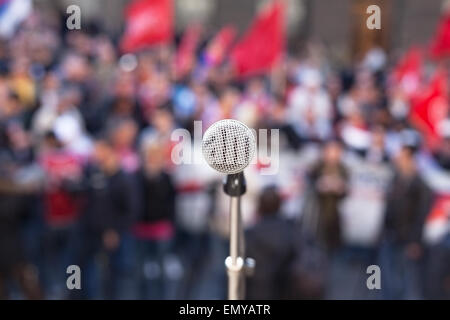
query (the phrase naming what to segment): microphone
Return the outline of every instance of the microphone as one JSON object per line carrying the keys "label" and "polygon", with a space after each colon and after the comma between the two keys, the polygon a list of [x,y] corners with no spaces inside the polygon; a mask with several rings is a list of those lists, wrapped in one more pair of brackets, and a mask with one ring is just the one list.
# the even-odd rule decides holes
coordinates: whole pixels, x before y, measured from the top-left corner
{"label": "microphone", "polygon": [[250,163],[254,155],[256,147],[255,137],[251,129],[239,121],[231,119],[225,119],[217,122],[210,126],[206,131],[203,138],[202,149],[204,157],[208,164],[214,169],[220,172],[228,174],[235,174],[243,171]]}
{"label": "microphone", "polygon": [[241,299],[245,296],[245,292],[242,270],[250,271],[254,266],[254,259],[244,259],[244,242],[240,204],[240,197],[246,192],[246,183],[243,171],[250,163],[255,153],[256,147],[256,140],[252,130],[242,123],[236,120],[230,119],[225,119],[217,122],[210,126],[206,131],[203,137],[202,148],[203,155],[207,163],[214,169],[227,175],[223,185],[223,189],[226,194],[230,196],[230,255],[225,261],[228,274],[228,299],[233,300]]}

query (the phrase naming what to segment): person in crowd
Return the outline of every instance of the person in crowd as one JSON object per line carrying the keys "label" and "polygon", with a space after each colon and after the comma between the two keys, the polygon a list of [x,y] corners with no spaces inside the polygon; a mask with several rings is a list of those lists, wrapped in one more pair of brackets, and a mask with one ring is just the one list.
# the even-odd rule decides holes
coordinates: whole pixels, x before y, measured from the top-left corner
{"label": "person in crowd", "polygon": [[79,105],[81,97],[79,89],[75,86],[71,85],[65,85],[58,89],[55,97],[56,101],[48,101],[49,104],[36,112],[33,117],[33,129],[37,139],[41,139],[50,131],[54,133],[68,151],[83,157],[87,157],[91,151],[91,140],[85,131],[85,121],[77,106]]}
{"label": "person in crowd", "polygon": [[[79,265],[83,271],[82,275],[84,287],[81,291],[82,298],[105,298],[114,299],[132,297],[134,268],[133,258],[134,254],[133,243],[131,232],[131,228],[136,221],[140,208],[140,193],[134,176],[127,173],[121,168],[119,157],[110,142],[106,140],[97,140],[95,144],[92,162],[87,168],[84,185],[85,197],[85,206],[81,221],[79,256]],[[98,275],[100,269],[102,277]]]}
{"label": "person in crowd", "polygon": [[428,260],[426,264],[426,276],[424,287],[424,297],[427,299],[442,299],[446,300],[450,299],[450,232],[447,232],[439,242],[429,248],[427,255]]}
{"label": "person in crowd", "polygon": [[382,285],[384,289],[385,298],[392,299],[417,299],[423,297],[423,261],[424,253],[423,232],[425,221],[431,207],[432,193],[417,170],[416,160],[414,156],[418,146],[418,142],[412,138],[406,141],[394,159],[395,169],[395,175],[389,187],[388,187],[383,235],[383,241],[380,254],[382,272]]}
{"label": "person in crowd", "polygon": [[384,216],[387,184],[391,181],[392,171],[385,148],[384,130],[380,127],[376,126],[370,132],[370,144],[364,149],[355,150],[353,149],[347,151],[344,158],[344,161],[349,173],[348,192],[340,207],[341,211],[343,237],[345,241],[346,245],[359,249],[360,253],[366,252],[366,256],[372,255],[378,244],[379,237],[383,222]]}
{"label": "person in crowd", "polygon": [[139,274],[140,298],[145,299],[164,299],[170,297],[169,293],[168,282],[170,275],[168,275],[170,259],[173,255],[171,255],[173,241],[175,234],[175,227],[174,223],[175,215],[175,200],[176,192],[172,177],[165,169],[165,160],[162,146],[155,144],[146,146],[143,151],[143,167],[139,175],[139,188],[143,194],[143,206],[136,224],[133,228],[133,232],[137,240]]}
{"label": "person in crowd", "polygon": [[166,161],[165,166],[169,171],[173,167],[173,163],[171,160],[171,156],[172,148],[175,144],[175,142],[171,140],[171,136],[177,125],[170,105],[166,105],[155,109],[151,118],[151,125],[143,130],[139,138],[139,144],[141,148],[145,148],[146,145],[149,144],[157,143],[164,147],[161,151],[164,155]]}
{"label": "person in crowd", "polygon": [[[22,128],[16,123],[12,123],[5,131],[2,127],[0,131],[6,138],[5,144],[0,150],[0,273],[0,299],[6,299],[11,297],[11,286],[18,286],[23,297],[29,299],[40,299],[44,297],[37,268],[30,260],[22,236],[23,228],[28,218],[40,187],[42,176],[31,167],[33,158],[28,139]],[[40,243],[34,239],[35,243]]]}
{"label": "person in crowd", "polygon": [[323,151],[323,160],[313,168],[310,177],[314,191],[318,207],[318,211],[317,236],[319,241],[326,250],[332,251],[340,247],[342,243],[341,224],[339,212],[339,204],[346,194],[348,190],[348,171],[342,162],[341,157],[342,147],[338,141],[331,141],[326,144]]}
{"label": "person in crowd", "polygon": [[45,189],[43,195],[43,208],[44,226],[42,256],[44,260],[44,283],[46,287],[46,292],[49,298],[64,298],[65,289],[66,267],[71,264],[75,254],[76,238],[76,226],[81,210],[81,202],[79,191],[83,176],[83,163],[79,156],[68,150],[53,132],[48,132],[44,138],[42,151],[39,155],[39,162],[45,176]]}
{"label": "person in crowd", "polygon": [[301,84],[291,92],[289,97],[288,108],[286,116],[286,122],[291,124],[296,130],[299,136],[306,139],[310,139],[318,141],[323,141],[331,136],[331,132],[332,108],[330,98],[327,92],[322,87],[322,76],[318,70],[312,68],[308,68],[301,73]]}
{"label": "person in crowd", "polygon": [[439,129],[439,133],[442,138],[440,144],[431,152],[422,154],[419,160],[419,169],[435,195],[431,209],[426,220],[424,233],[425,251],[424,259],[425,265],[425,272],[424,297],[427,299],[446,299],[450,298],[450,284],[449,280],[450,270],[450,169],[450,120],[444,120]]}
{"label": "person in crowd", "polygon": [[133,118],[141,129],[145,124],[141,105],[137,97],[136,80],[133,73],[118,68],[115,73],[113,85],[108,88],[107,92],[108,92],[101,107],[94,113],[93,120],[93,126],[95,129],[94,133],[99,133],[116,121],[125,118]]}
{"label": "person in crowd", "polygon": [[282,218],[280,210],[282,203],[282,199],[278,189],[274,186],[268,186],[261,193],[258,200],[258,214],[259,218],[257,223],[246,231],[245,236],[246,243],[245,248],[245,255],[252,258],[258,262],[253,271],[251,276],[247,278],[246,298],[259,300],[266,299],[280,299],[288,297],[290,268],[295,256],[295,238],[294,236],[295,230],[290,222]]}
{"label": "person in crowd", "polygon": [[120,159],[121,165],[123,170],[129,173],[135,173],[139,169],[140,165],[140,161],[138,153],[135,148],[136,142],[136,136],[138,131],[138,127],[135,121],[129,118],[127,118],[114,121],[116,122],[110,124],[111,127],[108,129],[111,141],[114,148]]}
{"label": "person in crowd", "polygon": [[[385,152],[384,132],[378,127],[373,127],[370,132],[370,144],[364,149],[347,149],[342,158],[348,173],[347,190],[346,195],[339,204],[339,211],[342,246],[332,260],[332,264],[330,276],[331,280],[328,281],[327,298],[333,299],[337,298],[354,299],[372,299],[377,297],[378,291],[374,290],[368,290],[359,271],[369,266],[377,263],[377,252],[384,219],[387,187],[392,177],[392,170]],[[348,285],[342,287],[343,282]]]}

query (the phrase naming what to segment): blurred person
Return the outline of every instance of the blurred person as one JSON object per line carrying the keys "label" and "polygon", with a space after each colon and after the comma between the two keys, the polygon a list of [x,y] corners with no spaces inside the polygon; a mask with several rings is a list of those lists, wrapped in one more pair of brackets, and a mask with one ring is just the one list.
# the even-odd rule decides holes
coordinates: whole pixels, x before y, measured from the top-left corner
{"label": "blurred person", "polygon": [[52,131],[63,144],[66,149],[73,153],[86,158],[92,150],[92,144],[89,136],[85,131],[85,123],[83,118],[77,107],[81,102],[80,92],[77,87],[64,85],[59,89],[57,95],[57,101],[56,105],[50,102],[38,110],[35,114],[33,120],[33,130],[38,139],[48,132]]}
{"label": "blurred person", "polygon": [[154,111],[159,108],[170,103],[172,96],[172,87],[173,85],[170,79],[169,73],[163,70],[157,69],[150,76],[139,84],[138,91],[139,100],[142,105],[142,111],[146,119],[150,119]]}
{"label": "blurred person", "polygon": [[25,192],[2,176],[0,183],[0,275],[0,299],[5,299],[9,297],[8,292],[8,287],[13,284],[15,280],[17,285],[18,283],[25,298],[30,299],[41,299],[44,297],[40,286],[38,273],[36,267],[29,263],[25,256],[23,245],[21,238],[21,228],[23,215],[27,214],[26,210],[27,204],[24,196]]}
{"label": "blurred person", "polygon": [[417,170],[417,166],[414,156],[418,142],[410,141],[405,143],[394,159],[395,169],[395,175],[388,188],[382,246],[380,252],[383,294],[389,299],[419,299],[423,297],[423,285],[422,281],[424,245],[423,240],[423,232],[425,220],[431,206],[432,193]]}
{"label": "blurred person", "polygon": [[17,93],[21,103],[25,106],[26,109],[30,109],[34,106],[36,99],[36,85],[33,80],[30,76],[29,70],[30,66],[30,60],[25,56],[19,56],[21,57],[16,57],[12,64],[11,72],[9,80],[12,90]]}
{"label": "blurred person", "polygon": [[350,91],[353,93],[353,97],[356,99],[356,103],[359,110],[363,116],[365,121],[368,122],[374,121],[374,117],[378,109],[382,107],[381,102],[381,98],[380,91],[377,85],[376,80],[374,73],[370,70],[366,68],[361,68],[356,71],[355,76],[355,80],[353,86]]}
{"label": "blurred person", "polygon": [[85,207],[80,223],[80,241],[78,263],[82,271],[82,277],[83,289],[78,293],[83,298],[92,299],[104,298],[108,299],[131,298],[135,289],[133,283],[134,267],[134,247],[131,235],[131,227],[135,222],[139,212],[141,200],[139,191],[134,176],[127,173],[121,168],[120,160],[112,145],[107,140],[98,140],[95,144],[92,162],[87,168],[84,184],[85,198]]}
{"label": "blurred person", "polygon": [[403,121],[408,117],[410,110],[410,104],[407,93],[399,86],[397,86],[392,89],[388,91],[389,99],[389,104],[388,109],[391,115],[395,120],[399,121]]}
{"label": "blurred person", "polygon": [[[424,284],[424,298],[429,299],[446,299],[450,298],[450,196],[446,193],[441,193],[436,196],[426,222],[424,238],[425,238],[424,269],[424,277],[426,280]],[[442,179],[447,181],[447,188],[450,175],[446,174]]]}
{"label": "blurred person", "polygon": [[292,90],[289,97],[288,108],[286,116],[286,122],[292,125],[296,130],[299,136],[305,139],[318,140],[324,140],[330,137],[331,133],[332,108],[329,95],[322,87],[322,82],[321,75],[316,69],[308,69],[302,73],[301,81],[301,85]]}
{"label": "blurred person", "polygon": [[[8,159],[14,163],[14,171],[18,171],[15,177],[15,182],[21,184],[39,183],[39,187],[42,187],[43,176],[42,171],[36,160],[36,150],[34,149],[32,137],[30,133],[26,131],[22,124],[17,122],[11,122],[7,124],[6,130],[8,145],[2,153]],[[41,194],[37,189],[23,196],[24,215],[21,224],[23,247],[26,259],[31,263],[38,265],[41,261],[40,259],[41,255],[40,250],[41,240],[40,242],[42,227],[42,199]]]}
{"label": "blurred person", "polygon": [[[281,119],[283,117],[284,109],[281,98],[277,98],[280,102],[274,105],[272,109],[273,116],[267,123],[268,129],[280,129],[279,141],[272,140],[272,135],[274,132],[268,131],[268,138],[270,157],[262,156],[255,165],[251,165],[248,171],[255,174],[256,178],[253,183],[260,188],[267,185],[277,185],[283,197],[283,204],[282,211],[284,216],[291,219],[301,219],[303,206],[309,195],[306,191],[309,189],[308,178],[312,166],[319,160],[320,154],[320,149],[318,145],[304,141],[300,141],[290,125],[284,125]],[[278,148],[278,155],[275,155],[272,143]],[[267,174],[269,167],[272,173],[276,171],[276,174]]]}
{"label": "blurred person", "polygon": [[76,105],[86,125],[88,131],[92,130],[91,124],[92,118],[96,109],[97,95],[95,79],[92,76],[92,68],[91,63],[88,59],[88,56],[72,51],[63,56],[60,69],[64,85],[73,87],[77,89],[79,93],[79,100]]}
{"label": "blurred person", "polygon": [[342,98],[343,92],[343,86],[342,81],[338,74],[332,73],[326,78],[326,89],[329,94],[333,112],[333,126],[341,120],[341,116],[339,112],[339,104]]}
{"label": "blurred person", "polygon": [[276,96],[273,100],[272,106],[269,111],[267,117],[263,120],[268,127],[275,129],[279,129],[281,134],[283,135],[286,140],[288,146],[294,150],[298,151],[302,145],[302,140],[298,134],[293,126],[285,121],[286,117],[286,105],[284,97],[280,96]]}
{"label": "blurred person", "polygon": [[20,101],[19,96],[6,85],[0,90],[4,91],[1,93],[2,102],[0,105],[0,122],[6,122],[10,120],[14,120],[24,122],[26,118],[26,114],[25,109],[23,105]]}
{"label": "blurred person", "polygon": [[339,142],[332,141],[327,143],[324,147],[322,155],[322,159],[312,170],[310,176],[311,181],[317,201],[318,207],[318,224],[317,235],[319,243],[328,251],[331,252],[340,247],[342,243],[341,225],[339,209],[339,204],[348,192],[348,178],[349,174],[347,169],[342,162],[341,155],[342,150]]}
{"label": "blurred person", "polygon": [[368,69],[374,73],[382,71],[386,63],[387,59],[386,54],[383,49],[384,48],[378,47],[374,47],[367,51],[367,52],[361,62],[361,65]]}
{"label": "blurred person", "polygon": [[151,120],[151,125],[143,130],[139,138],[139,144],[141,148],[145,148],[149,144],[157,143],[165,147],[162,151],[166,160],[166,166],[169,170],[174,165],[171,160],[171,156],[172,148],[176,143],[171,140],[172,132],[176,129],[176,125],[173,113],[170,105],[166,105],[156,109],[153,114]]}
{"label": "blurred person", "polygon": [[92,132],[96,134],[101,133],[101,131],[108,127],[110,123],[124,118],[133,118],[141,129],[145,124],[142,107],[137,96],[136,81],[134,73],[124,71],[120,69],[116,71],[115,78],[112,85],[112,88],[108,89],[113,93],[107,95],[102,105],[95,113],[92,124]]}
{"label": "blurred person", "polygon": [[389,156],[386,149],[386,129],[382,126],[376,126],[371,129],[371,135],[370,144],[367,151],[365,153],[365,157],[369,162],[376,163],[387,163],[389,160]]}
{"label": "blurred person", "polygon": [[436,150],[434,150],[433,155],[440,167],[449,172],[450,170],[450,118],[446,118],[439,123],[439,129],[438,129],[441,140]]}
{"label": "blurred person", "polygon": [[354,81],[349,91],[338,100],[338,117],[342,119],[338,122],[338,131],[344,142],[347,146],[355,151],[363,153],[369,147],[371,138],[370,127],[373,125],[379,125],[384,121],[385,113],[382,102],[380,90],[377,85],[374,76],[370,70],[363,68],[355,71]]}
{"label": "blurred person", "polygon": [[173,98],[174,114],[177,121],[181,125],[188,128],[192,125],[192,121],[195,116],[196,108],[196,94],[191,86],[182,84],[179,84],[174,86]]}
{"label": "blurred person", "polygon": [[[72,52],[73,52],[81,57],[85,57],[89,58],[92,57],[93,51],[93,41],[92,36],[88,31],[84,30],[78,30],[73,32],[69,32],[65,34],[65,38],[68,46],[70,47]],[[71,60],[75,60],[77,57],[71,57]],[[77,63],[81,63],[79,60]]]}
{"label": "blurred person", "polygon": [[143,167],[139,174],[139,188],[143,194],[143,200],[142,209],[136,224],[133,228],[133,233],[137,239],[138,260],[139,274],[139,299],[166,299],[170,297],[169,286],[172,275],[170,273],[170,259],[174,259],[172,246],[175,233],[174,218],[175,220],[175,201],[176,191],[170,174],[166,172],[165,167],[166,161],[162,146],[156,143],[151,145],[146,146],[143,151]]}
{"label": "blurred person", "polygon": [[435,198],[426,222],[424,233],[424,242],[426,243],[425,256],[425,275],[426,281],[424,291],[425,299],[450,299],[450,200],[450,120],[446,119],[439,125],[439,133],[441,140],[436,149],[429,152],[422,152],[418,159],[418,166],[428,184],[435,194]]}
{"label": "blurred person", "polygon": [[344,116],[344,117],[338,125],[338,133],[346,147],[351,150],[362,154],[366,151],[370,144],[370,132],[369,127],[358,105],[352,100],[343,101],[343,106],[346,110]]}
{"label": "blurred person", "polygon": [[264,82],[264,78],[255,77],[249,80],[243,93],[241,102],[236,106],[235,114],[236,118],[244,123],[250,127],[255,128],[259,125],[262,118],[266,117],[266,113],[268,113],[271,106],[271,98]]}
{"label": "blurred person", "polygon": [[424,297],[427,299],[443,299],[447,300],[450,299],[450,231],[448,231],[446,235],[438,242],[427,248],[428,249],[425,273],[426,271],[426,281],[424,291]]}
{"label": "blurred person", "polygon": [[196,83],[192,85],[192,90],[195,95],[195,117],[194,115],[195,120],[203,120],[203,127],[209,127],[214,121],[214,119],[207,119],[206,114],[207,114],[206,110],[210,109],[214,109],[218,108],[217,104],[218,100],[216,96],[210,89],[207,83]]}
{"label": "blurred person", "polygon": [[13,160],[16,165],[29,165],[34,163],[35,157],[35,153],[33,149],[32,143],[32,139],[30,135],[26,130],[21,122],[15,121],[10,121],[6,126],[6,133],[8,142],[8,146],[7,151]]}
{"label": "blurred person", "polygon": [[262,190],[259,196],[257,208],[258,216],[258,220],[255,225],[248,229],[245,233],[245,255],[254,259],[256,263],[253,275],[246,278],[246,299],[266,300],[288,298],[289,287],[291,279],[289,279],[291,265],[295,256],[294,229],[292,223],[282,218],[280,210],[282,203],[282,198],[277,188],[273,186],[269,186]]}
{"label": "blurred person", "polygon": [[31,38],[29,44],[29,51],[28,56],[32,59],[31,74],[35,80],[40,80],[44,72],[50,71],[55,65],[57,61],[57,54],[61,40],[53,29],[50,28],[40,21],[39,27],[34,27],[33,33],[37,33],[39,35]]}
{"label": "blurred person", "polygon": [[[210,229],[210,219],[214,209],[215,198],[213,194],[219,173],[202,162],[189,164],[185,163],[174,167],[173,177],[177,192],[176,203],[176,222],[177,230],[175,242],[175,250],[183,265],[183,277],[177,292],[178,298],[185,299],[208,298],[224,298],[222,282],[215,279],[223,280],[224,262],[226,254],[226,248],[222,248],[220,243]],[[202,155],[201,143],[193,143],[193,159],[201,159]]]}
{"label": "blurred person", "polygon": [[[24,241],[22,234],[24,225],[31,215],[36,213],[33,209],[35,197],[40,187],[41,174],[33,164],[33,160],[27,135],[18,124],[11,124],[8,129],[6,145],[0,146],[0,270],[0,299],[12,298],[12,286],[15,284],[19,286],[22,296],[28,299],[43,299],[43,293],[40,286],[39,274],[37,270],[37,266],[33,264],[27,251],[27,245]],[[40,243],[34,239],[35,243]],[[4,133],[2,128],[1,133]]]}
{"label": "blurred person", "polygon": [[43,211],[44,225],[42,249],[44,272],[43,276],[47,297],[60,299],[65,297],[65,291],[66,267],[72,263],[75,256],[77,231],[76,227],[81,208],[80,188],[83,176],[83,162],[80,157],[65,148],[63,144],[53,132],[48,132],[44,138],[43,147],[39,155],[39,162],[45,175],[45,186],[43,194]]}
{"label": "blurred person", "polygon": [[123,119],[116,122],[117,123],[112,123],[109,129],[109,133],[111,142],[114,148],[120,159],[121,165],[123,170],[129,173],[134,173],[139,169],[140,165],[140,161],[139,156],[136,150],[136,137],[138,130],[137,125],[133,119]]}
{"label": "blurred person", "polygon": [[411,127],[407,121],[398,121],[394,120],[387,128],[385,133],[385,137],[386,151],[390,159],[393,159],[398,152],[402,147],[406,136],[412,136],[410,137],[417,136],[413,139],[419,139],[419,134],[416,132],[410,135]]}
{"label": "blurred person", "polygon": [[[92,44],[94,46],[93,50],[95,55],[94,70],[94,74],[98,83],[99,87],[99,92],[105,94],[112,84],[112,80],[114,77],[116,70],[117,56],[116,51],[112,42],[106,35],[100,35],[95,38]],[[100,99],[105,97],[99,97]]]}
{"label": "blurred person", "polygon": [[343,201],[340,206],[343,230],[343,238],[346,245],[365,251],[371,255],[378,244],[380,234],[384,218],[386,195],[386,189],[392,178],[392,170],[385,150],[384,135],[384,130],[379,127],[374,127],[370,132],[370,144],[366,149],[352,150],[348,150],[345,155],[344,162],[348,169],[349,180],[347,197]]}
{"label": "blurred person", "polygon": [[59,99],[60,99],[59,90],[61,85],[60,80],[56,73],[52,72],[48,72],[42,80],[41,84],[40,101],[39,100],[40,105],[34,114],[31,120],[31,129],[36,138],[41,138],[47,131],[51,129],[51,125],[55,117]]}
{"label": "blurred person", "polygon": [[218,104],[213,104],[204,110],[202,117],[202,121],[207,124],[212,124],[219,120],[230,118],[233,118],[234,113],[236,106],[240,100],[240,93],[235,87],[228,86],[221,91],[219,95]]}
{"label": "blurred person", "polygon": [[[341,246],[332,257],[330,269],[330,279],[328,283],[326,297],[330,299],[378,299],[378,292],[367,290],[366,284],[362,280],[361,271],[368,266],[376,263],[378,245],[383,226],[386,198],[386,189],[392,178],[392,170],[385,153],[384,140],[384,133],[381,128],[375,127],[370,132],[370,144],[366,149],[348,150],[343,154],[342,161],[347,170],[347,178],[346,195],[340,202],[338,206],[341,230]],[[343,283],[347,285],[342,287]]]}

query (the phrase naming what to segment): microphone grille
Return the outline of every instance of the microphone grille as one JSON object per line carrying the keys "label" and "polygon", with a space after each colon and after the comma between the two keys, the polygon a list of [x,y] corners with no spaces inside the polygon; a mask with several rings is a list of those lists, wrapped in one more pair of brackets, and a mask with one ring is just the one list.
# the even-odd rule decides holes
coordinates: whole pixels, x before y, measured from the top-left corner
{"label": "microphone grille", "polygon": [[206,130],[203,138],[202,149],[204,157],[208,164],[214,169],[220,172],[228,174],[233,174],[243,171],[250,163],[254,155],[256,147],[256,140],[252,130],[242,123],[236,120],[228,119],[217,121]]}

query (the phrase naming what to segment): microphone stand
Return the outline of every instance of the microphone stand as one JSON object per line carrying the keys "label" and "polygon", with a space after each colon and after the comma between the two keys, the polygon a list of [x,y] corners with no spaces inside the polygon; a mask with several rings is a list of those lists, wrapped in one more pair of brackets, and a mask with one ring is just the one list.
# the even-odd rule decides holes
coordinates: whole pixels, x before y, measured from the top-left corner
{"label": "microphone stand", "polygon": [[226,194],[230,196],[230,256],[226,258],[225,263],[228,275],[228,300],[234,300],[243,299],[245,295],[244,270],[252,271],[254,264],[254,259],[244,259],[244,236],[240,206],[240,198],[246,191],[246,184],[243,172],[239,172],[239,173],[227,175],[223,185],[223,189]]}

